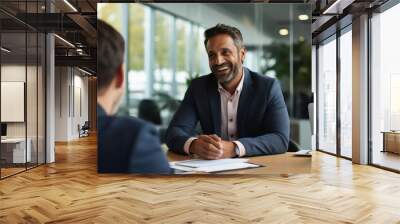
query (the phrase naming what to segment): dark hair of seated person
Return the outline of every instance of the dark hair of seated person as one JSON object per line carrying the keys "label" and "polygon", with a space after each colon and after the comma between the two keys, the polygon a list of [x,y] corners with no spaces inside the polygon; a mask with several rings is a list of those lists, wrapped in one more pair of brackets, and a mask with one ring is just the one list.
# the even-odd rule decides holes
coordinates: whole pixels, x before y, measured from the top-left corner
{"label": "dark hair of seated person", "polygon": [[109,86],[117,74],[116,72],[121,64],[123,64],[124,56],[124,40],[122,36],[112,27],[106,23],[98,19],[97,26],[97,35],[98,39],[97,48],[97,67],[98,75],[97,84],[98,90],[102,90]]}

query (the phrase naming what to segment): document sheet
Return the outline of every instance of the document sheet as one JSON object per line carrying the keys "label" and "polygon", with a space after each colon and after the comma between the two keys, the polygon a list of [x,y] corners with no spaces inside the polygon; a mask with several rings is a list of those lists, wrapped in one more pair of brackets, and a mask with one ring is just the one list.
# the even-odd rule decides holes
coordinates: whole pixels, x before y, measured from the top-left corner
{"label": "document sheet", "polygon": [[255,168],[261,166],[254,164],[248,163],[248,159],[236,158],[238,159],[228,159],[212,160],[208,160],[196,159],[180,161],[170,162],[170,166],[176,170],[187,172],[216,172],[223,171],[240,169],[249,168]]}

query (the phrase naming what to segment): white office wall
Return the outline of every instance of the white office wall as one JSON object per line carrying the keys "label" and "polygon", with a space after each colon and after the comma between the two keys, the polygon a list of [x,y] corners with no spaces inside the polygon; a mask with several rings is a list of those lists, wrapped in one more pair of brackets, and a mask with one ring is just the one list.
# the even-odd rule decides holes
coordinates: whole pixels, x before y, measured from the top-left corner
{"label": "white office wall", "polygon": [[[37,69],[31,66],[29,66],[26,68],[25,65],[11,64],[9,65],[2,65],[1,68],[1,81],[10,82],[25,82],[26,69],[27,69],[29,74],[30,70]],[[7,136],[10,137],[25,137],[25,122],[7,122]],[[28,92],[27,95],[29,97],[36,97],[36,90],[33,94],[33,92]],[[7,108],[2,108],[2,110],[7,110]],[[28,119],[29,121],[29,116]]]}
{"label": "white office wall", "polygon": [[78,129],[78,125],[82,126],[86,120],[87,122],[88,120],[88,80],[87,76],[83,77],[81,72],[75,69],[74,72],[73,88],[71,88],[73,96],[71,96],[74,102],[71,102],[71,106],[73,106],[72,110],[71,128],[72,126],[71,132],[72,138],[78,138],[79,136]]}
{"label": "white office wall", "polygon": [[68,102],[69,98],[69,76],[68,67],[56,67],[55,70],[55,141],[67,141],[68,139],[69,126],[68,124],[69,110],[68,112],[69,104]]}
{"label": "white office wall", "polygon": [[3,110],[1,110],[1,122],[24,122],[24,116],[25,82],[7,82],[1,81],[1,108],[6,108]]}
{"label": "white office wall", "polygon": [[56,67],[56,75],[55,108],[55,141],[67,141],[79,138],[78,128],[78,124],[82,126],[88,119],[88,78],[83,76],[83,73],[75,68],[69,67]]}

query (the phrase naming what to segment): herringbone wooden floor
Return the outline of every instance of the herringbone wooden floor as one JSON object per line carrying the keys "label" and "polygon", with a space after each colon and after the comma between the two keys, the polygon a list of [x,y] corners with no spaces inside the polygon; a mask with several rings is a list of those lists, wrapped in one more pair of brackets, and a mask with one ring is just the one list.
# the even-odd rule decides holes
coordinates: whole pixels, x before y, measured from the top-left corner
{"label": "herringbone wooden floor", "polygon": [[313,173],[284,176],[230,176],[206,177],[202,176],[180,177],[149,177],[126,175],[100,175],[96,173],[96,140],[92,137],[66,144],[58,144],[56,149],[56,163],[40,167],[7,179],[0,181],[0,223],[174,223],[325,223],[400,223],[400,175],[368,166],[352,165],[350,161],[340,159],[321,153],[313,154]]}

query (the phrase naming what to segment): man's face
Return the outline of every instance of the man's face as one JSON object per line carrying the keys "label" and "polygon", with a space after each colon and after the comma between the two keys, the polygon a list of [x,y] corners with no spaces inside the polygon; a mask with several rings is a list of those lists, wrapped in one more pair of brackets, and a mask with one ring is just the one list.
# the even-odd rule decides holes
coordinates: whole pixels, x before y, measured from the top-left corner
{"label": "man's face", "polygon": [[207,52],[209,60],[209,65],[211,70],[216,76],[216,77],[220,83],[224,84],[228,83],[232,80],[239,74],[242,67],[242,62],[244,58],[244,49],[238,49],[235,45],[233,39],[229,35],[225,34],[219,34],[209,39],[207,43]]}

